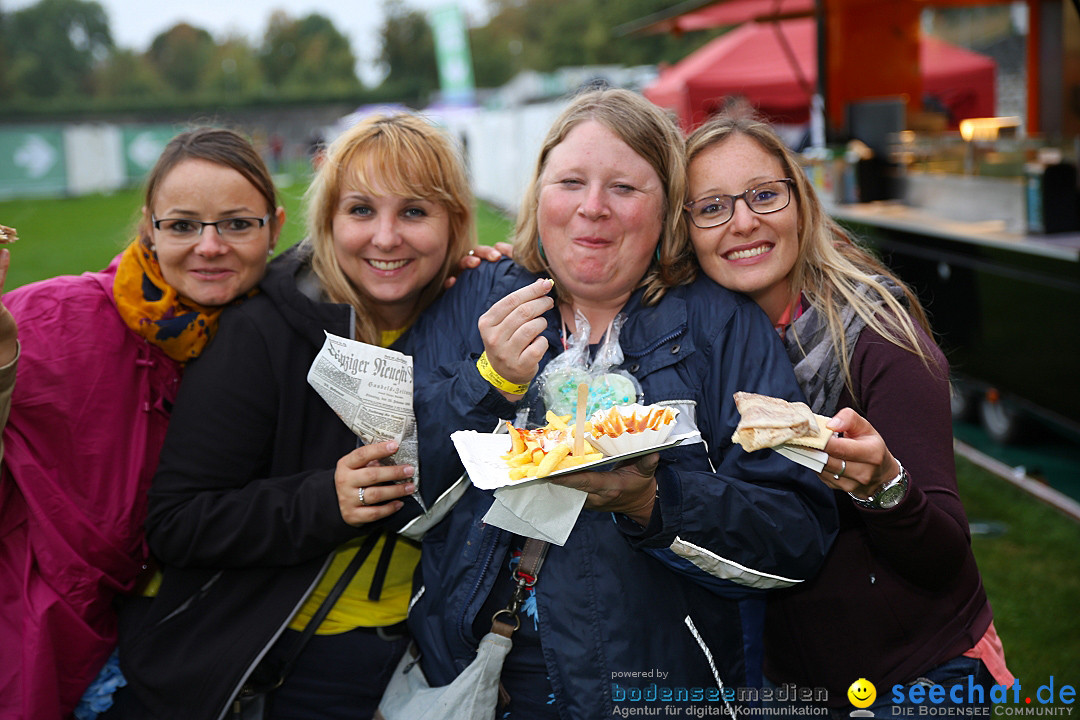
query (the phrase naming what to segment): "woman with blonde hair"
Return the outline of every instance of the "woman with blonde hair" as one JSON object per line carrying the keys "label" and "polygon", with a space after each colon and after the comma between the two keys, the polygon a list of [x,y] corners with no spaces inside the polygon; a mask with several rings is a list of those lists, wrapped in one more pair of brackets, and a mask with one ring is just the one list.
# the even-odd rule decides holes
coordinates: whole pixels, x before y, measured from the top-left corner
{"label": "woman with blonde hair", "polygon": [[[623,357],[589,376],[589,393],[603,403],[609,375],[639,383],[631,399],[679,410],[679,432],[699,430],[704,442],[684,445],[603,471],[559,475],[548,482],[585,493],[563,545],[550,544],[536,582],[530,586],[501,676],[508,703],[498,716],[518,719],[611,717],[647,703],[651,713],[683,714],[690,696],[735,714],[734,688],[758,684],[763,591],[803,582],[814,573],[831,540],[835,519],[830,494],[809,471],[776,456],[756,459],[732,446],[731,437],[739,418],[731,395],[738,389],[797,400],[799,392],[783,349],[765,317],[753,303],[706,280],[692,282],[695,270],[679,208],[686,194],[680,135],[671,118],[641,95],[622,88],[587,91],[573,98],[546,135],[519,217],[513,258],[469,273],[419,320],[407,341],[414,344],[421,454],[439,490],[459,478],[462,468],[447,436],[455,429],[489,432],[509,418],[519,427],[540,426],[556,401],[540,389],[572,341],[588,347],[588,362],[598,342],[619,347]],[[532,554],[527,538],[486,520],[496,498],[465,481],[458,505],[423,539],[422,581],[408,619],[420,648],[418,667],[435,687],[452,682],[474,658],[494,615],[506,607]]]}
{"label": "woman with blonde hair", "polygon": [[148,527],[149,544],[166,566],[161,590],[148,617],[120,650],[126,673],[148,715],[157,718],[220,717],[231,707],[245,713],[252,698],[262,696],[264,717],[370,718],[407,640],[405,618],[420,547],[395,532],[419,512],[412,466],[395,458],[396,442],[363,445],[305,379],[327,332],[382,346],[391,346],[435,297],[474,241],[473,202],[461,158],[446,134],[419,116],[400,114],[368,118],[332,142],[308,193],[308,238],[272,262],[258,296],[223,317],[221,332],[189,376],[179,396],[150,497]]}
{"label": "woman with blonde hair", "polygon": [[958,495],[953,455],[947,360],[933,341],[925,313],[912,290],[830,219],[797,161],[771,126],[743,111],[712,117],[687,138],[690,236],[703,271],[720,285],[745,293],[763,308],[782,338],[809,405],[837,433],[825,446],[829,458],[819,478],[833,490],[840,513],[840,531],[820,573],[805,584],[771,595],[766,618],[765,676],[774,683],[828,688],[829,704],[838,718],[848,710],[847,688],[858,678],[866,678],[878,688],[878,703],[869,709],[890,718],[897,688],[915,682],[982,684],[1011,682],[971,547],[967,520]]}

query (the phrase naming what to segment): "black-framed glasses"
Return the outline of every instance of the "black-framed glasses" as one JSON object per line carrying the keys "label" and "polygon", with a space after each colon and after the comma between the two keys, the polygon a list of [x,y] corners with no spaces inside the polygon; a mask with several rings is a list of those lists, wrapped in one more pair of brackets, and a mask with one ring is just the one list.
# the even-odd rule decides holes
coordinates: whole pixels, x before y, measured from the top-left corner
{"label": "black-framed glasses", "polygon": [[694,225],[703,229],[719,226],[729,221],[733,217],[736,200],[743,199],[752,212],[759,214],[768,214],[782,210],[789,205],[792,192],[791,187],[794,181],[788,177],[758,184],[738,194],[709,196],[685,203],[684,207]]}
{"label": "black-framed glasses", "polygon": [[207,226],[213,226],[222,240],[232,243],[248,241],[255,238],[271,217],[268,214],[262,217],[232,217],[214,221],[203,221],[186,218],[170,218],[158,219],[152,216],[152,226],[168,240],[176,242],[194,243],[198,241]]}

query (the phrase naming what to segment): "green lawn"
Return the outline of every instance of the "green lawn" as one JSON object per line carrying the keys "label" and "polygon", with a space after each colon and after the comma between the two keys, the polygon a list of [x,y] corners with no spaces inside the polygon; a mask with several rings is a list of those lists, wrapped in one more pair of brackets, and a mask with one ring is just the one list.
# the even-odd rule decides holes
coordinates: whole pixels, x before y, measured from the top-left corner
{"label": "green lawn", "polygon": [[[12,263],[6,287],[11,289],[33,281],[63,274],[74,274],[103,268],[132,238],[142,200],[141,190],[132,189],[105,195],[98,194],[74,198],[52,199],[27,199],[0,201],[0,224],[18,229],[20,240],[12,249]],[[304,234],[303,192],[307,183],[293,183],[280,188],[281,200],[286,209],[287,218],[279,247],[279,252],[301,240]],[[507,238],[512,229],[512,222],[482,202],[478,205],[477,222],[480,241],[488,245]]]}
{"label": "green lawn", "polygon": [[979,468],[962,457],[957,457],[959,486],[969,521],[974,527],[989,526],[990,533],[973,535],[973,546],[987,592],[994,610],[996,626],[1003,641],[1009,668],[1031,692],[1054,676],[1057,688],[1063,683],[1080,687],[1080,524],[1003,479]]}
{"label": "green lawn", "polygon": [[[996,625],[1004,642],[1010,668],[1032,692],[1053,674],[1057,688],[1064,684],[1080,685],[1080,540],[1080,525],[1005,481],[958,457],[960,487],[970,520],[977,526],[989,526],[1005,532],[975,535],[973,545],[996,616]],[[125,244],[141,201],[137,190],[111,194],[53,200],[17,200],[0,202],[0,223],[17,228],[22,239],[12,249],[12,266],[7,287],[13,288],[31,281],[63,273],[74,273],[102,268]],[[301,184],[286,185],[281,193],[289,216],[281,245],[288,246],[302,238]],[[513,223],[486,206],[480,206],[478,222],[481,242],[488,244],[507,238]],[[866,618],[853,618],[853,627],[873,619],[873,609],[868,607]]]}

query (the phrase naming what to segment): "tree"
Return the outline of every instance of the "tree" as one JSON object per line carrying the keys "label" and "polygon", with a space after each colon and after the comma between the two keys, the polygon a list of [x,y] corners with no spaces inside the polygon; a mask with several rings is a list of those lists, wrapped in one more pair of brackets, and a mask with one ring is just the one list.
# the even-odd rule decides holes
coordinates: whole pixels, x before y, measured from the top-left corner
{"label": "tree", "polygon": [[601,64],[638,65],[677,61],[711,38],[715,33],[692,33],[680,38],[668,34],[615,36],[613,30],[621,25],[670,8],[672,0],[576,0],[570,3],[559,0],[488,0],[489,19],[486,25],[472,29],[474,71],[478,85],[490,87],[500,85],[522,69],[550,72],[562,67]]}
{"label": "tree", "polygon": [[94,62],[105,59],[113,46],[107,15],[100,4],[92,0],[42,0],[36,4],[10,14],[2,26],[2,42],[8,57],[7,77],[6,82],[15,96],[45,99],[71,95],[90,95],[93,87]]}
{"label": "tree", "polygon": [[313,13],[295,21],[283,11],[276,11],[271,16],[259,55],[262,68],[268,83],[276,90],[294,94],[308,92],[315,86],[324,91],[353,92],[361,88],[356,73],[356,60],[347,37],[341,34],[326,16]]}
{"label": "tree", "polygon": [[94,96],[102,98],[136,98],[152,96],[161,92],[164,88],[164,83],[152,66],[147,63],[142,55],[128,49],[116,48],[108,58],[95,69]]}
{"label": "tree", "polygon": [[439,87],[438,73],[433,34],[424,14],[405,7],[401,0],[386,0],[383,6],[384,22],[380,32],[381,44],[380,63],[388,70],[381,86],[383,90],[392,90],[395,95],[404,101],[416,104],[424,104],[431,93]]}
{"label": "tree", "polygon": [[154,38],[146,56],[148,60],[169,87],[181,95],[190,95],[200,89],[200,81],[208,72],[216,51],[216,44],[208,32],[185,23],[179,23]]}
{"label": "tree", "polygon": [[253,97],[263,94],[266,85],[262,68],[257,52],[244,37],[233,37],[216,46],[211,60],[206,66],[204,75],[200,81],[200,88],[213,94],[236,98]]}

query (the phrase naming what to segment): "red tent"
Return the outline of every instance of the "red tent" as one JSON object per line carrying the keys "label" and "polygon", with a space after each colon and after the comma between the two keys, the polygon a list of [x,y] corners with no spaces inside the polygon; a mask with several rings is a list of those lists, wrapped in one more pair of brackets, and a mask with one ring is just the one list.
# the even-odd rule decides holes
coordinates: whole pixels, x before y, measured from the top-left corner
{"label": "red tent", "polygon": [[[774,122],[800,124],[808,122],[810,98],[817,83],[816,24],[814,18],[800,18],[776,23],[746,23],[726,33],[662,72],[658,80],[643,90],[644,95],[658,105],[676,112],[685,129],[692,129],[722,106],[726,98],[743,96]],[[924,96],[935,96],[950,116],[954,129],[961,118],[994,116],[996,65],[992,59],[925,35],[920,41],[920,63],[922,70]]]}

